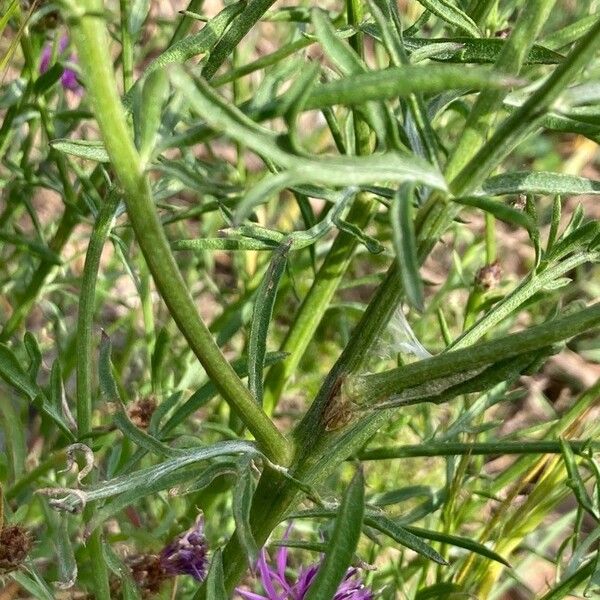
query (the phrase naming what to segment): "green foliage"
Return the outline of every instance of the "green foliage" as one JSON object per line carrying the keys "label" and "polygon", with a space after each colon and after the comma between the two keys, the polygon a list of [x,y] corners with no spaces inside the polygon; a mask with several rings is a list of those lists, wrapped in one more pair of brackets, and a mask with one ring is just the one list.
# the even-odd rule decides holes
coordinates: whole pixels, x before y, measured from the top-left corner
{"label": "green foliage", "polygon": [[[34,598],[51,599],[64,593],[99,598],[230,598],[239,586],[258,594],[271,592],[255,562],[270,544],[291,553],[285,578],[294,583],[303,567],[319,564],[305,598],[329,600],[353,571],[376,598],[564,598],[600,590],[598,424],[600,341],[600,223],[596,197],[600,192],[596,142],[600,140],[599,21],[595,2],[449,0],[297,2],[282,9],[271,0],[229,1],[216,10],[193,0],[180,13],[144,0],[65,0],[59,4],[9,1],[0,19],[3,41],[0,63],[0,529],[17,523],[37,538],[2,580]],[[155,569],[159,582],[150,582],[148,564],[196,522],[204,522],[208,554],[204,582]],[[543,566],[548,581],[537,584],[527,574]]]}

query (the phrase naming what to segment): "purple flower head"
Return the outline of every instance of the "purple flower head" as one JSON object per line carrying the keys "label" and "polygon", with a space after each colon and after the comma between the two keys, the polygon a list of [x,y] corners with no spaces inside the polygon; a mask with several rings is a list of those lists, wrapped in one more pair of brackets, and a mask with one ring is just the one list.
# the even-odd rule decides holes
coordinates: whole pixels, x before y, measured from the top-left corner
{"label": "purple flower head", "polygon": [[[64,69],[60,79],[62,87],[80,94],[81,91],[81,87],[77,79],[76,73],[73,69],[66,67]],[[51,67],[50,63],[52,56],[52,44],[46,44],[42,51],[39,66],[40,75],[44,73]],[[58,49],[58,55],[63,55],[69,44],[69,38],[65,35],[59,40]],[[76,57],[72,53],[68,60],[72,63],[76,63]]]}
{"label": "purple flower head", "polygon": [[159,557],[161,566],[165,573],[170,576],[174,576],[182,574],[190,575],[199,581],[203,581],[206,575],[207,565],[207,543],[204,534],[204,521],[201,514],[193,527],[176,538],[167,545],[161,552]]}
{"label": "purple flower head", "polygon": [[[267,595],[262,595],[240,589],[236,591],[247,600],[303,600],[306,596],[313,581],[320,567],[321,563],[314,564],[300,571],[295,582],[289,582],[286,576],[286,572],[288,551],[286,547],[282,547],[277,551],[275,567],[270,566],[267,561],[267,553],[262,549],[257,565],[262,585]],[[332,600],[374,600],[374,593],[364,585],[358,576],[358,569],[350,568]]]}

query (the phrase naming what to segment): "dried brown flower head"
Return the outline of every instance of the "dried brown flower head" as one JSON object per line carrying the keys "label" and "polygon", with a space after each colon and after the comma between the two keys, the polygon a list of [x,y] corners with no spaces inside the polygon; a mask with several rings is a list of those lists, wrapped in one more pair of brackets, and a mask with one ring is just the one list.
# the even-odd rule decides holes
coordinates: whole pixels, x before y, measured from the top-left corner
{"label": "dried brown flower head", "polygon": [[152,416],[158,405],[154,396],[148,396],[136,400],[128,406],[128,415],[131,420],[138,428],[146,430],[149,427]]}
{"label": "dried brown flower head", "polygon": [[0,531],[0,575],[8,573],[17,569],[23,562],[27,556],[32,546],[32,539],[28,530],[19,525],[5,525]]}
{"label": "dried brown flower head", "polygon": [[158,593],[163,583],[169,576],[166,572],[161,562],[160,556],[156,555],[145,554],[136,556],[128,563],[134,580],[144,595],[145,596]]}

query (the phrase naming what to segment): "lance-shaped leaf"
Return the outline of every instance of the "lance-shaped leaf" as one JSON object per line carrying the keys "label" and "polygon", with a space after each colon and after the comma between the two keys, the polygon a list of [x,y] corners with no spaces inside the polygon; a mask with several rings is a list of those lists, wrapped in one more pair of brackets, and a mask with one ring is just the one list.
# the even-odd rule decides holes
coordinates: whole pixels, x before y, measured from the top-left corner
{"label": "lance-shaped leaf", "polygon": [[227,600],[229,597],[225,589],[222,556],[221,550],[217,550],[213,556],[206,580],[206,597],[212,600]]}
{"label": "lance-shaped leaf", "polygon": [[468,379],[481,373],[492,364],[508,360],[519,355],[524,356],[528,353],[534,353],[600,325],[600,302],[590,307],[562,318],[558,318],[518,333],[511,334],[492,341],[478,344],[476,353],[470,348],[449,351],[439,355],[381,373],[356,377],[352,392],[356,397],[368,403],[373,400],[388,398],[403,391],[443,378],[458,378],[456,384],[461,384],[460,378]]}
{"label": "lance-shaped leaf", "polygon": [[404,529],[418,537],[466,549],[474,553],[489,559],[493,560],[510,568],[510,564],[501,556],[497,553],[491,550],[482,544],[468,538],[425,529],[405,524]]}
{"label": "lance-shaped leaf", "polygon": [[465,13],[454,4],[448,0],[418,0],[418,2],[431,12],[449,24],[460,29],[473,37],[478,38],[483,37],[475,22]]}
{"label": "lance-shaped leaf", "polygon": [[392,539],[398,543],[439,564],[447,564],[444,558],[437,552],[416,535],[403,526],[399,525],[394,521],[385,515],[369,512],[365,517],[365,524],[379,531]]}
{"label": "lance-shaped leaf", "polygon": [[54,139],[49,142],[51,147],[66,154],[102,163],[107,162],[111,162],[103,143],[98,141],[77,140],[63,139]]}
{"label": "lance-shaped leaf", "polygon": [[414,184],[406,183],[401,185],[390,206],[390,216],[395,254],[400,271],[403,285],[409,303],[419,311],[424,311],[424,296],[423,285],[419,271],[419,263],[413,217],[413,204]]}
{"label": "lance-shaped leaf", "polygon": [[258,547],[254,538],[250,522],[250,513],[252,505],[252,498],[254,491],[254,483],[249,460],[244,467],[240,471],[237,485],[233,494],[232,508],[236,528],[235,533],[245,553],[249,566],[253,566],[258,557]]}
{"label": "lance-shaped leaf", "polygon": [[527,193],[553,195],[572,195],[589,194],[593,195],[600,194],[600,181],[592,180],[587,178],[564,174],[548,172],[522,171],[506,173],[489,178],[481,186],[481,193],[492,196],[501,195]]}
{"label": "lance-shaped leaf", "polygon": [[5,380],[8,384],[24,396],[43,413],[48,416],[65,435],[69,441],[74,441],[75,437],[69,428],[59,411],[47,398],[36,382],[31,379],[28,373],[24,370],[16,356],[8,346],[4,344],[0,344],[0,377]]}
{"label": "lance-shaped leaf", "polygon": [[274,251],[268,268],[262,280],[257,293],[253,311],[248,344],[248,384],[251,392],[259,404],[262,404],[263,392],[263,375],[267,346],[267,338],[269,325],[271,320],[280,280],[285,270],[290,243],[287,242]]}
{"label": "lance-shaped leaf", "polygon": [[131,491],[138,498],[148,494],[149,489],[155,490],[157,483],[186,466],[205,460],[225,455],[246,454],[253,456],[262,456],[253,443],[242,441],[224,441],[206,447],[184,450],[180,456],[168,459],[157,465],[149,467],[96,484],[84,490],[77,489],[51,488],[44,489],[43,493],[54,497],[63,496],[62,500],[53,500],[51,505],[61,510],[76,511],[82,508],[84,504],[91,501],[109,498]]}
{"label": "lance-shaped leaf", "polygon": [[336,516],[333,532],[327,546],[324,559],[306,595],[306,600],[317,600],[334,597],[339,586],[346,574],[359,541],[364,517],[364,480],[361,469],[359,469],[348,487]]}
{"label": "lance-shaped leaf", "polygon": [[[497,38],[477,38],[457,36],[451,37],[422,38],[418,37],[403,37],[404,46],[413,54],[424,48],[440,47],[444,49],[443,53],[437,53],[431,56],[432,60],[456,63],[494,64],[507,41]],[[560,54],[541,45],[535,44],[531,49],[525,60],[525,64],[558,64],[565,58]],[[361,29],[376,39],[382,39],[383,35],[378,25],[371,23],[362,25]]]}

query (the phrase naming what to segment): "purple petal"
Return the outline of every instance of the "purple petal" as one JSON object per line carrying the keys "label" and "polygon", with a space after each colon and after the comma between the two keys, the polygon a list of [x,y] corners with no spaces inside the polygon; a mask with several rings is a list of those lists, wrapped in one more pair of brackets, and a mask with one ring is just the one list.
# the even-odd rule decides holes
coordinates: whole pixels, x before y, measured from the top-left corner
{"label": "purple petal", "polygon": [[270,600],[264,596],[243,590],[239,589],[236,589],[236,592],[248,600]]}
{"label": "purple petal", "polygon": [[63,53],[66,49],[69,44],[69,39],[67,35],[63,35],[60,40],[59,42],[58,51],[59,53]]}
{"label": "purple petal", "polygon": [[203,581],[206,575],[207,565],[207,546],[204,534],[204,528],[202,516],[200,516],[193,527],[176,538],[165,547],[160,554],[160,559],[161,565],[167,574],[174,576],[181,574],[187,574],[199,581]]}
{"label": "purple petal", "polygon": [[273,575],[277,574],[273,573],[267,562],[267,555],[264,549],[260,553],[259,559],[257,563],[260,574],[261,582],[270,600],[278,600],[278,595],[273,584]]}
{"label": "purple petal", "polygon": [[65,68],[62,74],[60,79],[62,87],[69,90],[77,92],[81,90],[81,87],[77,79],[75,71],[69,68]]}
{"label": "purple petal", "polygon": [[39,65],[39,70],[40,74],[45,73],[48,69],[50,65],[50,61],[52,53],[51,45],[46,44],[43,49],[41,55]]}

